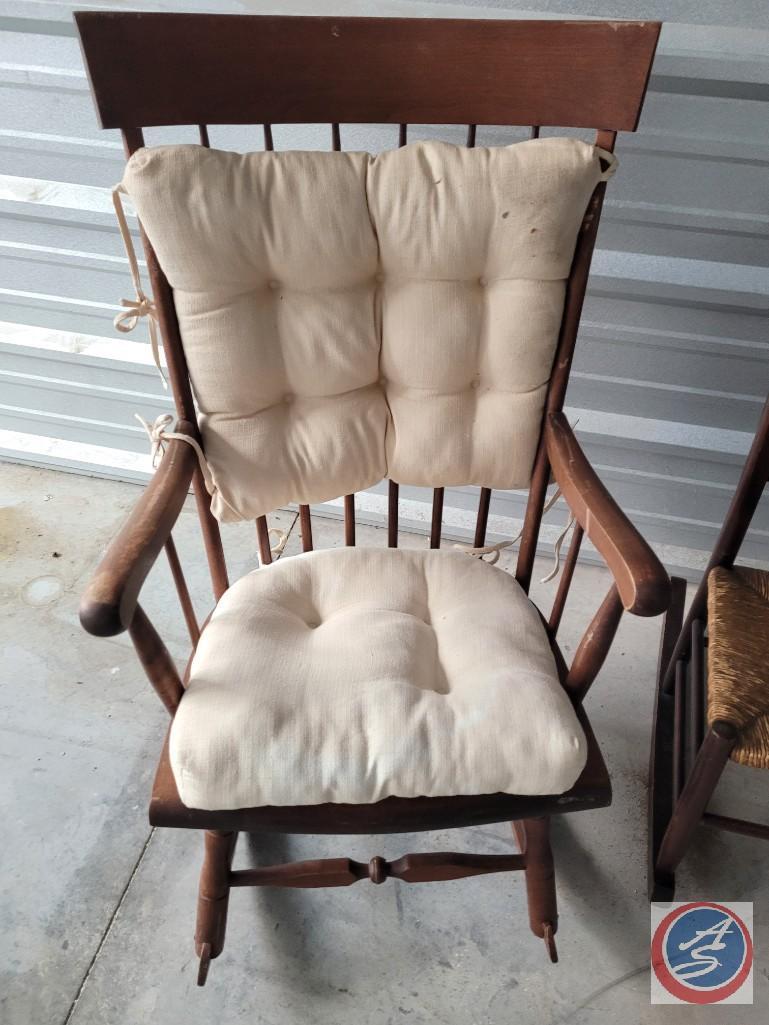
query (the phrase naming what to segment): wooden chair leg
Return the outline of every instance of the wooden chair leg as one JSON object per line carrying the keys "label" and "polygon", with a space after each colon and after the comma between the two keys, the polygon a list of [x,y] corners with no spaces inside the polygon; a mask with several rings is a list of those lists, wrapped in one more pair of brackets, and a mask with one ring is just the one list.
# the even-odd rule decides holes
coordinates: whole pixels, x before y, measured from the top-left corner
{"label": "wooden chair leg", "polygon": [[671,577],[671,603],[663,621],[657,675],[657,690],[651,741],[648,802],[648,878],[649,900],[672,900],[675,879],[658,874],[656,865],[661,841],[672,815],[674,800],[672,785],[673,773],[673,742],[674,696],[666,693],[663,685],[672,653],[681,631],[686,597],[686,581],[677,577]]}
{"label": "wooden chair leg", "polygon": [[516,821],[512,824],[521,852],[524,856],[529,919],[532,932],[544,941],[551,963],[557,963],[558,957],[554,938],[558,923],[554,865],[549,836],[549,817]]}
{"label": "wooden chair leg", "polygon": [[199,960],[197,984],[201,986],[205,985],[210,962],[223,951],[230,887],[229,876],[237,838],[237,832],[206,831],[204,835],[205,849],[204,861],[200,877],[195,936],[195,947]]}
{"label": "wooden chair leg", "polygon": [[709,729],[700,748],[691,771],[675,804],[671,818],[663,837],[655,866],[655,875],[672,880],[674,872],[690,845],[694,831],[700,822],[737,739],[737,731],[730,723],[716,721]]}

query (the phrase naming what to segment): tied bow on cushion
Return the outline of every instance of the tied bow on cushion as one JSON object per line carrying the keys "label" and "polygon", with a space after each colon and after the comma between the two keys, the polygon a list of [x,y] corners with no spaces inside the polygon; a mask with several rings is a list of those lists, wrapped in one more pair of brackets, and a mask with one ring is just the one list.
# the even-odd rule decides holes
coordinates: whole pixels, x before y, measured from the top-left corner
{"label": "tied bow on cushion", "polygon": [[[170,440],[179,440],[189,445],[195,450],[204,483],[209,494],[213,494],[215,487],[212,475],[203,451],[197,440],[190,435],[168,429],[175,421],[174,416],[168,413],[159,415],[151,424],[136,412],[135,417],[145,430],[151,442],[151,459],[153,469],[157,468],[161,458],[165,451],[165,443]],[[277,527],[268,528],[268,535],[275,535],[278,539],[276,544],[270,548],[271,556],[276,557],[282,553],[288,539],[288,534]]]}
{"label": "tied bow on cushion", "polygon": [[121,305],[125,308],[116,315],[113,322],[116,329],[122,333],[128,333],[134,330],[142,318],[146,317],[148,321],[151,349],[154,363],[160,375],[165,390],[168,384],[160,362],[159,341],[157,331],[157,311],[154,303],[145,293],[142,287],[138,263],[120,196],[123,186],[116,186],[112,192],[112,200],[125,249],[136,295],[135,299],[121,298]]}

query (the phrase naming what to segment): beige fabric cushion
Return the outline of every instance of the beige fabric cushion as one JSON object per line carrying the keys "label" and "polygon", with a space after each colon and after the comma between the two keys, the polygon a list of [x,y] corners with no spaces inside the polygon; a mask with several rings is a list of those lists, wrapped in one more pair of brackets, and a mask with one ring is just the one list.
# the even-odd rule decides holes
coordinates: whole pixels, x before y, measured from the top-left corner
{"label": "beige fabric cushion", "polygon": [[319,502],[369,486],[387,475],[383,448],[388,409],[379,384],[379,340],[373,312],[378,248],[367,210],[365,184],[368,157],[359,154],[331,153],[234,154],[189,145],[139,150],[129,161],[123,181],[172,287],[186,356],[198,405],[206,455],[216,485],[211,510],[222,521],[252,518],[292,501]]}
{"label": "beige fabric cushion", "polygon": [[591,193],[602,175],[598,149],[577,140],[552,138],[492,149],[419,142],[373,158],[363,154],[301,152],[233,154],[190,145],[139,150],[129,162],[123,181],[172,287],[215,489],[211,508],[219,519],[253,518],[289,502],[318,502],[368,487],[387,475],[404,484],[435,486],[469,484],[508,489],[528,486],[576,238]]}
{"label": "beige fabric cushion", "polygon": [[581,221],[602,169],[594,147],[570,139],[547,139],[498,148],[463,148],[440,143],[418,144],[383,154],[370,163],[368,179],[369,205],[380,248],[382,331],[382,369],[390,414],[387,437],[388,476],[401,483],[435,486],[471,484],[499,489],[528,487],[540,427],[544,401],[559,332],[567,279]]}
{"label": "beige fabric cushion", "polygon": [[191,807],[210,809],[337,802],[370,803],[394,794],[401,797],[494,793],[534,794],[563,793],[575,783],[586,761],[586,741],[571,704],[557,678],[553,657],[538,613],[510,574],[456,552],[350,548],[315,552],[286,559],[245,576],[224,595],[204,632],[193,660],[189,684],[173,721],[170,743],[171,762],[182,802]]}

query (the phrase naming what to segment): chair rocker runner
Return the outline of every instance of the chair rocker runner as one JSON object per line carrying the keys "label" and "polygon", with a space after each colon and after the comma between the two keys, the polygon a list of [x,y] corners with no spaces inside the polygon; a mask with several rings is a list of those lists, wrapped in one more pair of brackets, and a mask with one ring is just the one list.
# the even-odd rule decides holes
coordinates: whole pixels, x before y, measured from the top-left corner
{"label": "chair rocker runner", "polygon": [[[611,783],[582,703],[610,648],[623,610],[651,617],[668,607],[669,581],[663,567],[596,477],[561,410],[617,130],[635,131],[659,31],[659,24],[261,17],[88,12],[75,15],[102,127],[121,129],[129,159],[122,185],[138,213],[178,421],[148,488],[101,562],[80,606],[84,628],[101,637],[128,630],[147,674],[172,718],[153,787],[149,819],[157,826],[201,829],[206,838],[195,938],[201,984],[223,945],[230,889],[241,886],[347,886],[359,880],[417,882],[507,871],[525,874],[531,928],[556,961],[557,913],[549,816],[609,805]],[[335,859],[232,869],[237,833],[377,834],[419,831],[512,821],[519,854],[407,853],[392,861]],[[474,548],[484,549],[492,488],[529,490],[515,576],[456,551],[440,550],[445,486],[480,486]],[[550,476],[577,520],[551,614],[546,620],[527,597]],[[584,535],[604,558],[615,581],[567,667],[556,637]],[[194,650],[183,679],[139,602],[139,590],[162,547],[169,559]],[[199,627],[170,532],[193,482],[216,607]],[[399,484],[433,488],[430,551],[398,549]],[[388,477],[388,549],[355,548],[355,494]],[[254,519],[262,567],[230,586],[218,521]],[[274,152],[272,125],[284,123],[330,123],[331,153]],[[344,548],[314,552],[310,504],[344,495]],[[397,124],[397,147],[375,157],[341,151],[345,123]],[[267,513],[290,502],[298,504],[303,554],[273,561]],[[210,148],[211,124],[262,124],[266,152],[240,155]],[[408,124],[467,124],[467,147],[408,142]],[[145,148],[141,126],[197,125],[201,145]],[[531,141],[492,149],[476,148],[476,125],[531,125]],[[539,134],[547,126],[596,129],[595,145]],[[131,316],[151,313],[139,284]]]}

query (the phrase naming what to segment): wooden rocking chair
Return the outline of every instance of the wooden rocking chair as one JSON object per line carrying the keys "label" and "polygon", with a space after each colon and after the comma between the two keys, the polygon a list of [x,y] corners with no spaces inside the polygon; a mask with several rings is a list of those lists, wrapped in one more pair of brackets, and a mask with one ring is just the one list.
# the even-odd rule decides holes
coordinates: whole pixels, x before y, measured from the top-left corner
{"label": "wooden rocking chair", "polygon": [[672,579],[672,600],[664,622],[657,678],[657,693],[650,765],[649,840],[649,889],[652,900],[672,901],[675,890],[675,871],[691,844],[699,823],[732,832],[769,840],[769,824],[752,822],[706,810],[728,760],[757,768],[769,769],[769,571],[734,565],[769,478],[769,404],[767,400],[741,476],[714,549],[684,621],[685,580]]}
{"label": "wooden rocking chair", "polygon": [[[599,481],[579,447],[562,410],[605,187],[601,180],[577,215],[578,231],[542,414],[537,414],[528,502],[515,577],[521,596],[528,594],[546,492],[552,474],[577,522],[550,617],[535,613],[528,632],[541,636],[559,694],[566,693],[586,738],[585,767],[565,793],[445,792],[434,796],[396,794],[366,803],[300,801],[208,810],[183,804],[167,741],[162,752],[149,808],[152,824],[205,830],[205,858],[201,878],[195,939],[202,985],[211,960],[222,952],[230,888],[241,886],[344,886],[364,877],[381,884],[389,876],[411,883],[511,870],[525,871],[531,927],[555,961],[556,899],[549,831],[550,815],[607,806],[611,799],[609,775],[581,704],[610,648],[623,609],[642,616],[659,615],[668,605],[670,584],[663,567]],[[542,126],[593,127],[600,148],[612,152],[617,131],[636,130],[659,31],[657,23],[414,20],[101,13],[78,13],[76,19],[102,127],[121,129],[129,157],[144,145],[141,126],[198,125],[202,147],[208,147],[211,124],[262,124],[266,150],[272,150],[272,123],[329,122],[332,150],[340,150],[344,123],[397,124],[399,146],[406,144],[408,124],[467,124],[467,146],[474,147],[477,125],[529,125],[534,139]],[[82,601],[81,620],[88,632],[105,637],[128,629],[147,675],[174,720],[189,697],[190,662],[184,680],[137,600],[149,568],[165,546],[196,656],[214,632],[216,612],[199,629],[170,533],[193,481],[216,604],[231,597],[221,538],[194,450],[179,437],[169,441],[154,478],[107,552]],[[375,856],[367,865],[344,858],[233,870],[231,866],[237,833],[373,834],[460,827],[511,820],[522,852],[511,856],[435,853],[408,854],[391,862]],[[176,431],[204,444],[198,423],[177,299],[147,237],[143,239],[178,417]],[[615,579],[568,668],[555,640],[584,533],[603,557]],[[458,561],[503,586],[516,587],[511,577],[458,553],[423,552],[432,559]],[[299,556],[256,571],[262,581],[309,560],[365,551],[351,548]],[[491,489],[481,487],[474,546],[485,544]],[[435,486],[430,547],[440,549],[444,487]],[[397,547],[399,484],[389,482],[389,547]],[[298,499],[303,549],[313,552],[309,497]],[[272,563],[267,519],[254,517],[262,565]],[[345,545],[355,546],[355,494],[344,497]],[[527,722],[505,723],[512,746],[531,744]],[[302,779],[287,780],[301,795]]]}

